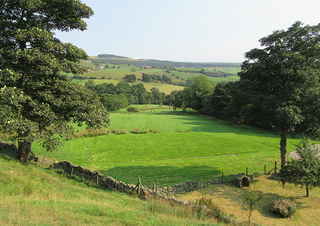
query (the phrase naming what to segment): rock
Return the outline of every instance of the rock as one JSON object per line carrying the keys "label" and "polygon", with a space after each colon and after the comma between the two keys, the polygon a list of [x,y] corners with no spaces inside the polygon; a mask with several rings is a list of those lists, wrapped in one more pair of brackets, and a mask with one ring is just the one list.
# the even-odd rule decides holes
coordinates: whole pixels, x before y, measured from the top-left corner
{"label": "rock", "polygon": [[235,176],[233,181],[234,185],[240,188],[244,187],[243,186],[247,187],[250,186],[250,177],[249,177],[244,174],[239,174]]}

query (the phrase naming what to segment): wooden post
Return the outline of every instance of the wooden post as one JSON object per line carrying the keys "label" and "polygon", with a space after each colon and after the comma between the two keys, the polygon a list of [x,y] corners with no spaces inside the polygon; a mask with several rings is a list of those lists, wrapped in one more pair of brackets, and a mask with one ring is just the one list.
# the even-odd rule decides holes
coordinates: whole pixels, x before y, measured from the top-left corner
{"label": "wooden post", "polygon": [[97,185],[99,185],[99,177],[97,173]]}
{"label": "wooden post", "polygon": [[140,177],[138,177],[138,193],[140,196],[140,188],[141,190],[140,183],[141,185]]}
{"label": "wooden post", "polygon": [[118,184],[117,179],[115,179],[115,184],[114,187],[116,191],[117,189],[117,182]]}
{"label": "wooden post", "polygon": [[170,189],[169,191],[169,186],[168,184],[167,191],[167,196],[169,199]]}
{"label": "wooden post", "polygon": [[157,195],[157,187],[155,183],[153,183],[153,190],[156,197]]}
{"label": "wooden post", "polygon": [[248,176],[248,168],[246,168],[246,176]]}
{"label": "wooden post", "polygon": [[221,183],[223,183],[223,179],[224,175],[222,172],[222,176]]}
{"label": "wooden post", "polygon": [[264,165],[264,175],[266,175],[266,165]]}
{"label": "wooden post", "polygon": [[72,166],[71,175],[72,176],[74,168]]}
{"label": "wooden post", "polygon": [[276,174],[277,166],[277,161],[275,161],[274,173]]}

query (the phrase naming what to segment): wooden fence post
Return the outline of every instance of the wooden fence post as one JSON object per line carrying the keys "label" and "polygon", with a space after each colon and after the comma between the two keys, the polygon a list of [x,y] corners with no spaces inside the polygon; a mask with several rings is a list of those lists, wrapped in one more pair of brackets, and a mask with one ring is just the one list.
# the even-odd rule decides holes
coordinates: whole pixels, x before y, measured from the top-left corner
{"label": "wooden fence post", "polygon": [[140,196],[140,189],[141,191],[140,183],[141,185],[140,177],[138,177],[138,193]]}
{"label": "wooden fence post", "polygon": [[266,175],[266,165],[264,165],[264,175]]}
{"label": "wooden fence post", "polygon": [[275,161],[274,173],[276,174],[277,166],[277,161]]}
{"label": "wooden fence post", "polygon": [[97,185],[99,185],[99,175],[97,173]]}
{"label": "wooden fence post", "polygon": [[72,176],[74,168],[72,166],[71,175]]}
{"label": "wooden fence post", "polygon": [[169,199],[170,189],[169,191],[169,186],[168,184],[167,191],[167,196]]}

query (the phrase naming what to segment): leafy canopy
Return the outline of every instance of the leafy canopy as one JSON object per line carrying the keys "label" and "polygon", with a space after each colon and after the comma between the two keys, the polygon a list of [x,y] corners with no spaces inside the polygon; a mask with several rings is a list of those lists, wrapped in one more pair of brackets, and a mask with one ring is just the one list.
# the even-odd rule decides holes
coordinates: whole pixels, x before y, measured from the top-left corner
{"label": "leafy canopy", "polygon": [[319,90],[320,48],[320,24],[313,26],[307,25],[303,26],[302,22],[295,22],[291,27],[286,30],[275,31],[274,33],[259,40],[263,49],[253,49],[245,54],[246,59],[241,66],[242,70],[239,74],[240,78],[240,85],[242,92],[245,97],[245,102],[240,110],[240,114],[244,122],[250,125],[273,129],[281,132],[281,165],[286,165],[286,138],[287,134],[305,133],[315,136],[319,136],[320,132],[320,126],[319,122],[320,114],[320,106],[319,102],[320,96]]}
{"label": "leafy canopy", "polygon": [[295,158],[288,162],[288,164],[282,168],[279,174],[281,180],[283,180],[289,183],[293,183],[297,185],[306,186],[306,196],[309,196],[309,189],[312,189],[313,187],[320,186],[320,154],[319,147],[313,143],[313,146],[307,138],[296,144],[296,158]]}
{"label": "leafy canopy", "polygon": [[86,122],[89,127],[99,127],[108,125],[108,114],[94,93],[72,82],[67,73],[81,74],[87,70],[80,63],[80,59],[87,59],[87,53],[70,43],[63,43],[54,36],[53,30],[68,31],[75,29],[86,30],[86,23],[82,20],[94,14],[91,8],[77,0],[0,0],[0,6],[1,11],[0,18],[0,124],[2,132],[14,134],[19,144],[30,144],[34,141],[42,141],[44,146],[49,150],[54,150],[59,143],[59,137],[54,134],[64,135],[69,131],[68,122],[75,122],[79,123]]}

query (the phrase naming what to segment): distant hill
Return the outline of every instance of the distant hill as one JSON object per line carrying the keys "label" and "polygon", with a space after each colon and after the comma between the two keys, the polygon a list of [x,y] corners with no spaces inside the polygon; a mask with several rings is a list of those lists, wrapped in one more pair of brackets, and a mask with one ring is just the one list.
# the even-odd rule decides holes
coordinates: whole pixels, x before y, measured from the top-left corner
{"label": "distant hill", "polygon": [[128,57],[114,55],[112,54],[99,54],[98,57],[101,58],[108,58],[106,59],[110,58],[114,58],[127,59]]}
{"label": "distant hill", "polygon": [[181,62],[167,61],[152,59],[141,59],[137,60],[127,57],[119,56],[111,54],[100,54],[99,53],[98,58],[94,57],[89,57],[90,61],[95,61],[100,64],[114,64],[119,65],[124,64],[128,64],[139,67],[140,66],[162,67],[183,68],[198,68],[198,69],[210,67],[234,67],[239,68],[241,64],[242,63],[236,63],[214,62]]}

